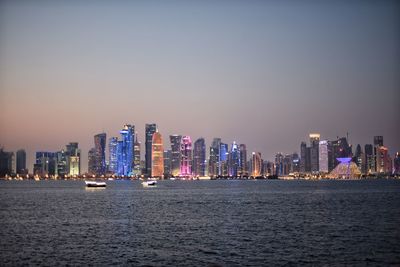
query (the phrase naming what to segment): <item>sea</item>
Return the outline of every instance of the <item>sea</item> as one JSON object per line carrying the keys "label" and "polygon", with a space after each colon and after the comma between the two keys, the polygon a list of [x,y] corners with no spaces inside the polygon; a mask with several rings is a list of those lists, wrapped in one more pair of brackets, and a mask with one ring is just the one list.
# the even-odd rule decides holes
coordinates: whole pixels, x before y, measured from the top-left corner
{"label": "sea", "polygon": [[220,180],[198,181],[159,181],[156,187],[144,188],[139,181],[109,180],[106,188],[86,189],[83,181],[0,181],[0,266],[233,266],[400,266],[400,180],[379,179],[354,181],[332,180],[328,181],[284,180]]}

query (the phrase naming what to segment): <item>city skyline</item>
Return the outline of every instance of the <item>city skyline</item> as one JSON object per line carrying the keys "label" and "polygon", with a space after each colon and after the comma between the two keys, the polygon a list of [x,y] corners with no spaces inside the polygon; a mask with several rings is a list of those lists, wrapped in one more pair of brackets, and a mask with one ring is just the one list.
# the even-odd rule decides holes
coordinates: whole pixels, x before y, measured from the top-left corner
{"label": "city skyline", "polygon": [[125,124],[135,124],[143,160],[145,153],[145,123],[155,123],[164,137],[164,146],[169,147],[168,137],[173,134],[191,137],[193,141],[203,136],[208,148],[216,136],[229,145],[234,141],[247,145],[248,157],[253,151],[261,153],[264,159],[273,160],[277,152],[287,153],[300,152],[300,142],[308,140],[309,132],[319,132],[324,139],[331,140],[348,135],[354,150],[357,145],[371,144],[373,136],[382,135],[392,157],[400,148],[398,134],[400,125],[399,90],[400,32],[398,22],[399,4],[392,2],[333,2],[321,4],[313,2],[282,4],[275,2],[225,2],[203,3],[174,1],[169,3],[155,2],[157,4],[123,2],[92,4],[2,1],[0,6],[0,145],[7,151],[26,150],[27,166],[31,173],[36,151],[59,151],[68,142],[78,142],[82,152],[81,169],[87,171],[88,152],[93,146],[93,136],[104,132],[109,137],[118,136],[117,131]]}

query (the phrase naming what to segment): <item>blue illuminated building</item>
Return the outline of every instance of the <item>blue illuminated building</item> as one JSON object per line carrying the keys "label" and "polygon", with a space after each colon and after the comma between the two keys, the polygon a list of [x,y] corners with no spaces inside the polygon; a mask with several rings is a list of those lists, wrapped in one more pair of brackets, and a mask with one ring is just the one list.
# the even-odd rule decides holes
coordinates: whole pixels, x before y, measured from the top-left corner
{"label": "blue illuminated building", "polygon": [[236,143],[237,142],[233,142],[229,159],[229,175],[234,177],[238,176],[238,172],[240,165],[240,154],[238,146]]}
{"label": "blue illuminated building", "polygon": [[130,125],[125,125],[123,129],[120,132],[122,141],[121,154],[119,160],[119,161],[122,167],[122,170],[120,166],[118,174],[127,176],[132,174],[132,169],[134,161],[134,126]]}

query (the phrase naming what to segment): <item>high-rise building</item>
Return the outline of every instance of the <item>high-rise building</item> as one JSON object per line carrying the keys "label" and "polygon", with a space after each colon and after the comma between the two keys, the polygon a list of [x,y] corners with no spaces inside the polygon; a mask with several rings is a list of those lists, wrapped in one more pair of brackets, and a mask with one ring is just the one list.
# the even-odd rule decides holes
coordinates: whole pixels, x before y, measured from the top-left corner
{"label": "high-rise building", "polygon": [[200,138],[195,141],[194,145],[193,154],[193,175],[198,176],[205,176],[206,174],[206,147],[204,138]]}
{"label": "high-rise building", "polygon": [[301,155],[300,164],[300,172],[302,173],[306,173],[306,168],[307,162],[306,164],[307,158],[306,156],[307,152],[307,147],[305,142],[301,142],[300,151],[300,157]]}
{"label": "high-rise building", "polygon": [[13,152],[7,152],[2,149],[4,148],[0,148],[0,177],[3,177],[7,175],[11,175],[13,171],[12,169],[12,165],[14,154]]}
{"label": "high-rise building", "polygon": [[133,171],[134,175],[141,175],[141,163],[140,165],[141,157],[141,144],[138,140],[138,136],[136,132],[135,136],[134,149],[134,160]]}
{"label": "high-rise building", "polygon": [[260,176],[261,174],[261,167],[262,162],[261,157],[261,153],[259,152],[253,152],[252,155],[252,176],[255,177]]}
{"label": "high-rise building", "polygon": [[400,175],[400,153],[398,152],[397,152],[395,157],[394,160],[394,174],[399,175]]}
{"label": "high-rise building", "polygon": [[310,141],[310,156],[311,172],[313,172],[314,173],[319,171],[319,148],[320,134],[316,133],[313,133],[309,135]]}
{"label": "high-rise building", "polygon": [[164,162],[163,155],[164,151],[163,146],[163,142],[162,135],[157,131],[153,134],[152,143],[152,164],[151,162],[152,169],[150,175],[153,177],[163,177],[164,171]]}
{"label": "high-rise building", "polygon": [[392,167],[390,155],[388,154],[388,150],[386,147],[382,146],[378,146],[376,150],[376,170],[378,173],[391,174],[392,170]]}
{"label": "high-rise building", "polygon": [[192,144],[190,136],[184,136],[182,137],[181,146],[181,168],[180,175],[184,177],[191,176],[192,174]]}
{"label": "high-rise building", "polygon": [[220,154],[220,149],[221,139],[219,138],[214,138],[212,143],[210,147],[210,151],[209,166],[209,176],[211,177],[219,175],[219,164],[220,158],[219,160]]}
{"label": "high-rise building", "polygon": [[240,167],[240,152],[239,147],[236,143],[234,141],[231,147],[231,151],[229,159],[229,176],[236,177],[239,175]]}
{"label": "high-rise building", "polygon": [[171,163],[172,151],[170,150],[164,150],[164,176],[170,177],[171,175]]}
{"label": "high-rise building", "polygon": [[104,175],[106,171],[105,151],[106,147],[106,133],[101,133],[94,136],[94,140],[95,148],[94,146],[95,152],[95,166],[94,173],[97,175]]}
{"label": "high-rise building", "polygon": [[57,172],[56,153],[52,152],[36,152],[36,161],[34,165],[34,174],[42,177],[54,175],[57,175]]}
{"label": "high-rise building", "polygon": [[71,176],[75,176],[80,174],[80,169],[81,171],[80,164],[80,158],[81,152],[79,148],[78,147],[78,143],[76,142],[71,142],[66,146],[67,164],[67,174]]}
{"label": "high-rise building", "polygon": [[364,152],[365,150],[365,163],[363,171],[365,174],[369,174],[377,172],[376,171],[375,162],[374,149],[372,145],[373,144],[366,144],[365,147]]}
{"label": "high-rise building", "polygon": [[170,135],[171,151],[171,174],[176,177],[180,175],[181,161],[181,144],[182,136],[180,135]]}
{"label": "high-rise building", "polygon": [[146,174],[147,176],[151,176],[151,172],[152,168],[151,164],[152,162],[152,142],[153,134],[157,131],[157,127],[156,124],[152,123],[154,124],[146,124],[145,127],[145,133],[146,137],[145,142],[145,158]]}
{"label": "high-rise building", "polygon": [[277,153],[275,156],[275,162],[276,176],[277,174],[279,176],[284,175],[284,166],[283,168],[284,162],[284,155],[283,157],[282,153]]}
{"label": "high-rise building", "polygon": [[57,167],[56,165],[57,171],[57,175],[61,177],[66,177],[64,176],[68,175],[68,171],[67,166],[68,156],[65,150],[63,149],[60,151],[56,152],[56,157]]}
{"label": "high-rise building", "polygon": [[347,158],[352,157],[352,149],[350,145],[348,144],[347,139],[345,136],[334,141],[331,141],[330,144],[331,155],[329,165],[329,171],[333,170],[339,163],[340,162],[336,159],[339,158]]}
{"label": "high-rise building", "polygon": [[374,146],[383,146],[383,136],[374,136]]}
{"label": "high-rise building", "polygon": [[123,155],[124,145],[124,144],[122,140],[118,140],[117,143],[117,174],[120,175],[124,175]]}
{"label": "high-rise building", "polygon": [[25,150],[21,149],[16,152],[16,173],[19,174],[24,174],[22,175],[28,174],[28,171],[26,167],[26,154]]}
{"label": "high-rise building", "polygon": [[219,167],[218,165],[219,175],[222,176],[228,176],[228,163],[229,155],[228,148],[228,144],[222,143],[220,143],[220,147],[219,152],[220,152],[219,157]]}
{"label": "high-rise building", "polygon": [[356,148],[355,154],[353,158],[353,160],[356,164],[359,169],[363,172],[364,168],[364,153],[362,151],[360,144],[358,144]]}
{"label": "high-rise building", "polygon": [[109,140],[109,171],[113,174],[118,174],[118,147],[118,138],[116,137],[111,137]]}
{"label": "high-rise building", "polygon": [[120,131],[122,144],[122,172],[118,174],[126,176],[132,175],[132,167],[134,163],[134,159],[133,155],[134,151],[134,125],[130,125],[126,124],[128,125],[124,125],[123,129]]}
{"label": "high-rise building", "polygon": [[298,154],[297,153],[293,153],[292,156],[292,168],[291,172],[295,173],[299,173],[300,171],[300,159]]}
{"label": "high-rise building", "polygon": [[247,152],[246,145],[244,144],[240,144],[239,147],[240,160],[239,175],[242,176],[246,176],[248,175],[247,160]]}
{"label": "high-rise building", "polygon": [[97,149],[93,148],[88,151],[88,173],[92,175],[95,175],[97,172],[97,157],[96,150]]}
{"label": "high-rise building", "polygon": [[328,143],[326,140],[322,140],[320,141],[319,142],[319,172],[322,173],[328,173],[329,171],[328,162],[329,164],[328,153]]}

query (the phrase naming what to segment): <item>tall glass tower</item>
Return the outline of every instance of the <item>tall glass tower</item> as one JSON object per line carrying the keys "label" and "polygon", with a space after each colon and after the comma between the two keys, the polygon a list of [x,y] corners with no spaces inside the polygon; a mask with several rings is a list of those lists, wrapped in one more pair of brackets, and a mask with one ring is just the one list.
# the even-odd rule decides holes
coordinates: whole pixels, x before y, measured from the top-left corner
{"label": "tall glass tower", "polygon": [[171,174],[176,177],[180,175],[181,161],[181,144],[182,136],[180,135],[170,135],[171,151]]}
{"label": "tall glass tower", "polygon": [[231,149],[229,164],[229,176],[237,177],[239,172],[240,164],[240,153],[238,145],[237,146],[236,142],[233,142]]}
{"label": "tall glass tower", "polygon": [[152,142],[153,134],[156,132],[157,128],[156,124],[152,123],[154,124],[146,124],[145,127],[145,132],[146,136],[145,143],[145,164],[146,174],[147,176],[151,176],[151,171],[152,167],[151,163],[152,159]]}
{"label": "tall glass tower", "polygon": [[214,138],[211,146],[210,147],[209,169],[209,176],[215,176],[219,175],[219,168],[220,154],[220,150],[221,138]]}
{"label": "tall glass tower", "polygon": [[117,149],[118,145],[118,138],[116,137],[111,137],[109,140],[109,171],[113,174],[118,174],[118,153]]}
{"label": "tall glass tower", "polygon": [[106,133],[101,133],[94,136],[94,140],[95,146],[94,151],[95,149],[94,161],[95,159],[94,168],[94,172],[98,175],[104,175],[106,171],[105,153],[106,143]]}
{"label": "tall glass tower", "polygon": [[121,150],[122,156],[122,171],[121,175],[126,175],[124,176],[131,175],[132,173],[132,166],[134,161],[132,160],[134,159],[133,155],[134,149],[133,150],[134,140],[134,126],[130,125],[124,125],[124,128],[120,131],[122,142],[122,152]]}
{"label": "tall glass tower", "polygon": [[181,168],[180,175],[184,177],[191,176],[192,174],[192,144],[190,136],[184,136],[182,137],[181,146]]}
{"label": "tall glass tower", "polygon": [[141,144],[138,140],[138,136],[136,132],[135,136],[134,151],[134,160],[133,169],[134,175],[141,175],[140,157],[141,149]]}
{"label": "tall glass tower", "polygon": [[193,174],[196,176],[205,176],[206,162],[206,149],[205,142],[204,138],[200,138],[195,141],[194,145],[193,156]]}
{"label": "tall glass tower", "polygon": [[246,145],[244,144],[240,144],[239,147],[240,157],[240,161],[239,174],[240,176],[244,176],[248,175],[247,166],[247,152]]}

